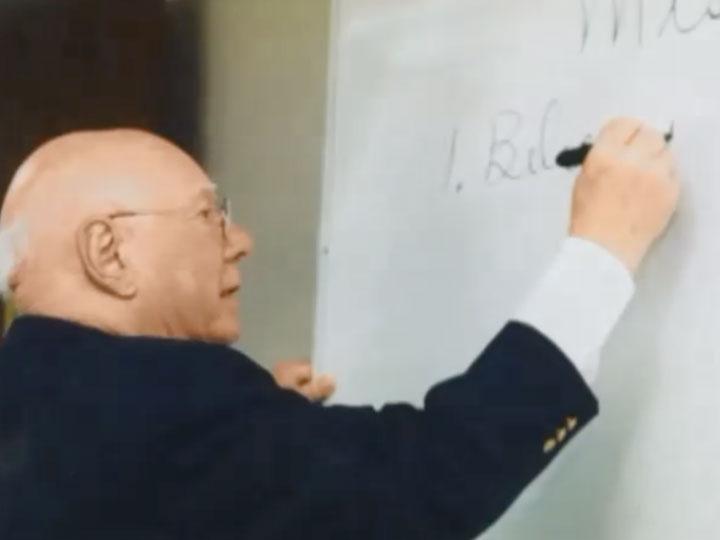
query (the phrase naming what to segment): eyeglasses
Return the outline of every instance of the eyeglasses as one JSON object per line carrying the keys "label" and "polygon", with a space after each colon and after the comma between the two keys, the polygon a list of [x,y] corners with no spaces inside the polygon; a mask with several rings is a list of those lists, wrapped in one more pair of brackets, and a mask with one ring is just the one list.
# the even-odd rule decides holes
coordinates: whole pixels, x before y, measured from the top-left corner
{"label": "eyeglasses", "polygon": [[123,210],[114,212],[106,216],[110,219],[131,217],[156,215],[163,216],[173,216],[177,215],[190,219],[197,217],[202,217],[207,220],[216,223],[221,229],[224,239],[227,235],[227,223],[232,220],[231,211],[231,206],[229,198],[214,191],[213,197],[215,201],[208,207],[205,202],[202,209],[198,210],[198,203],[194,203],[185,207],[175,209],[153,210]]}

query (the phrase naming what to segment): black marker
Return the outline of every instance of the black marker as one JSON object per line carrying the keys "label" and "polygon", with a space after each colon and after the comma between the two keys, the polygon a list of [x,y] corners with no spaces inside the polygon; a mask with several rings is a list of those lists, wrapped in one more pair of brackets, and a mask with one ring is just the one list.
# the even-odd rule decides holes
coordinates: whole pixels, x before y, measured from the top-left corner
{"label": "black marker", "polygon": [[[556,156],[556,164],[561,167],[568,168],[576,167],[582,165],[592,148],[592,143],[586,142],[580,146],[575,148],[569,148],[562,151]],[[666,143],[672,142],[674,127],[672,124],[670,129],[664,136]]]}

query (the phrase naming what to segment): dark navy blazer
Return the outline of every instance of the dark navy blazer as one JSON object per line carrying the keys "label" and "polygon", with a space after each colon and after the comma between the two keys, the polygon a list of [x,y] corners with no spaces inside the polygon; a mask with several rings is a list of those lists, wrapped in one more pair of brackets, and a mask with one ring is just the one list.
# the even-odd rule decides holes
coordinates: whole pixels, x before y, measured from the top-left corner
{"label": "dark navy blazer", "polygon": [[542,334],[517,322],[508,324],[465,373],[435,386],[426,394],[423,410],[397,403],[381,408],[316,405],[292,392],[279,389],[270,375],[241,353],[224,346],[192,341],[114,336],[58,319],[24,316],[14,322],[0,351],[0,540],[91,540],[430,539],[472,539],[493,523],[572,436],[598,412],[597,401],[569,360]]}

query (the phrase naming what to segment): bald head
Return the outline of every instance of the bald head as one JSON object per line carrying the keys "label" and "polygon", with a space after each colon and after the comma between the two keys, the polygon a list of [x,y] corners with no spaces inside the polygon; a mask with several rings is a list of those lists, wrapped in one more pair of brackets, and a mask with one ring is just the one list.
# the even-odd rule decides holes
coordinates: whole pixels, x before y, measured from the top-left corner
{"label": "bald head", "polygon": [[[214,197],[214,186],[197,163],[169,141],[148,132],[130,129],[70,133],[47,142],[30,155],[18,170],[10,185],[0,216],[0,227],[15,245],[21,230],[24,248],[10,275],[9,283],[20,311],[68,318],[123,333],[203,337],[209,330],[187,330],[187,312],[175,317],[158,305],[152,314],[147,306],[169,291],[158,283],[160,278],[177,286],[171,293],[178,295],[197,293],[202,272],[222,294],[226,281],[240,281],[235,272],[225,269],[229,261],[231,265],[248,249],[228,249],[221,241],[228,238],[218,220]],[[210,239],[217,248],[201,261],[205,270],[198,268],[179,251],[180,243],[185,251],[193,252],[192,240],[207,246]]]}
{"label": "bald head", "polygon": [[[79,217],[81,212],[110,211],[130,207],[144,207],[160,198],[171,198],[179,183],[197,183],[198,179],[209,183],[202,169],[187,155],[167,140],[145,131],[130,129],[78,132],[59,137],[44,144],[31,154],[19,168],[9,187],[0,217],[0,225],[4,226],[20,218],[37,225],[51,221],[49,217],[64,214],[66,218],[68,206],[72,207],[74,216]],[[170,205],[175,201],[167,200]]]}

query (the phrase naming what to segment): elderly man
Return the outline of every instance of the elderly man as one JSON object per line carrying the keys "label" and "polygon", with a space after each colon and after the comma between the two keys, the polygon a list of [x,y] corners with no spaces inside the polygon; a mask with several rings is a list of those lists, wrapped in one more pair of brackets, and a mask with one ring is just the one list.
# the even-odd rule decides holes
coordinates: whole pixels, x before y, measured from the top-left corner
{"label": "elderly man", "polygon": [[227,345],[239,336],[236,296],[242,281],[235,264],[252,249],[250,237],[227,218],[214,186],[198,165],[173,145],[151,134],[131,130],[73,133],[44,144],[20,167],[8,190],[1,217],[5,247],[11,246],[18,258],[5,266],[7,286],[22,316],[14,322],[0,351],[0,537],[4,539],[339,539],[471,539],[492,524],[563,446],[597,413],[597,402],[588,386],[595,368],[592,358],[632,294],[632,273],[671,217],[679,191],[662,136],[632,120],[616,120],[605,126],[576,183],[569,238],[545,278],[541,280],[516,321],[510,321],[466,372],[429,390],[423,410],[399,403],[382,408],[324,407],[279,386],[270,375]]}

